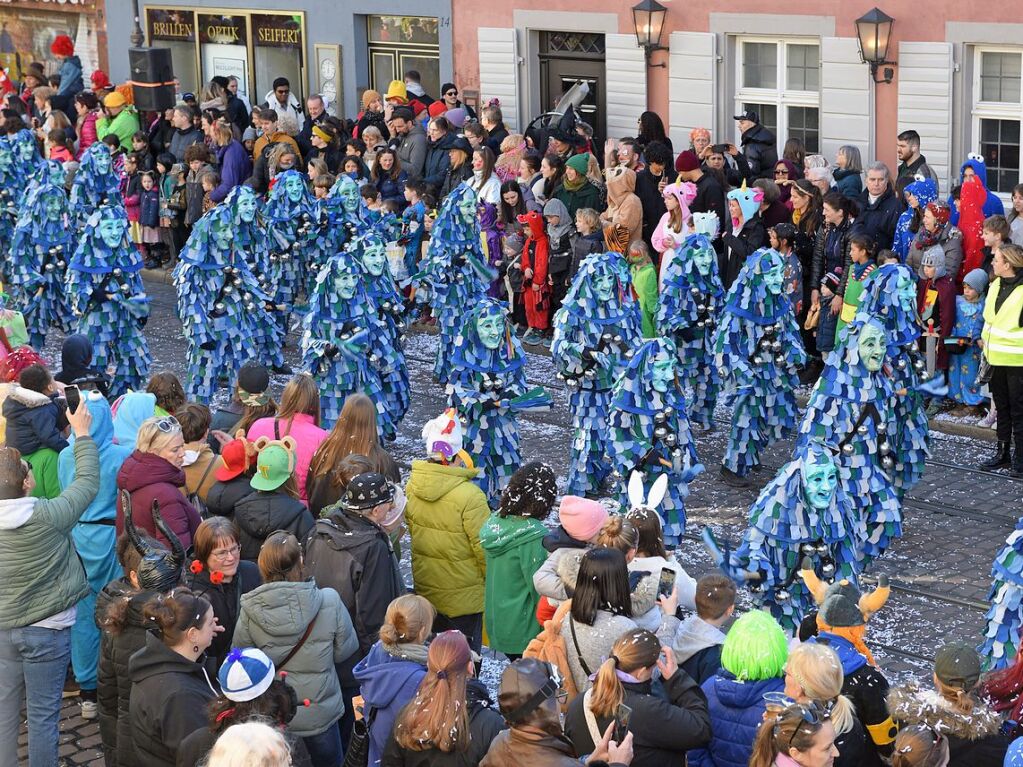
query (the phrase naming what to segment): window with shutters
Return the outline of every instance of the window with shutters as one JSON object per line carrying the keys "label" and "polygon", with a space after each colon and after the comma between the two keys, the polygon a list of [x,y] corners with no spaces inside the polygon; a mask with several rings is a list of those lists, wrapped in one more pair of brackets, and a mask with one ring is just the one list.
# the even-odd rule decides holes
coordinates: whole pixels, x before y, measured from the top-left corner
{"label": "window with shutters", "polygon": [[1023,121],[1023,100],[1021,90],[1023,79],[1023,47],[1003,48],[977,47],[975,51],[972,91],[972,132],[971,151],[978,152],[987,164],[988,188],[1006,198],[1023,175],[1021,161],[1021,125]]}
{"label": "window with shutters", "polygon": [[735,114],[750,109],[757,112],[763,125],[777,137],[779,152],[789,138],[800,138],[810,154],[819,152],[820,142],[819,114],[820,104],[820,46],[818,40],[811,38],[795,38],[791,39],[740,37],[735,39],[736,75]]}

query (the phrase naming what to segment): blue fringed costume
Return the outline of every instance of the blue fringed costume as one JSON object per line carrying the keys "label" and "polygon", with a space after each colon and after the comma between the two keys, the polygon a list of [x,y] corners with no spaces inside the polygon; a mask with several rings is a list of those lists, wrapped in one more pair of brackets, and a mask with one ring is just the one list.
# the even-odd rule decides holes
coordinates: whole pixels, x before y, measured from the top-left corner
{"label": "blue fringed costume", "polygon": [[89,147],[82,155],[79,167],[75,174],[71,189],[70,198],[71,212],[75,222],[81,227],[99,207],[106,205],[123,206],[123,197],[118,176],[113,167],[113,159],[107,146],[100,141]]}
{"label": "blue fringed costume", "polygon": [[[678,374],[684,388],[688,393],[688,414],[690,422],[704,429],[712,428],[714,411],[720,386],[720,379],[713,361],[713,329],[724,302],[725,292],[719,276],[716,254],[709,239],[703,234],[689,235],[682,247],[669,250],[671,257],[662,269],[663,283],[658,300],[657,327],[659,335],[674,340],[679,360]],[[705,272],[698,266],[698,262],[705,265]],[[709,254],[706,258],[700,259],[701,254]]]}
{"label": "blue fringed costume", "polygon": [[18,218],[20,193],[24,183],[24,170],[17,161],[13,145],[9,136],[3,134],[0,138],[0,279],[7,283],[7,254]]}
{"label": "blue fringed costume", "polygon": [[609,416],[612,387],[627,365],[627,352],[631,355],[641,340],[641,321],[638,304],[632,297],[628,266],[620,255],[612,252],[592,254],[584,259],[554,319],[554,330],[551,351],[558,378],[564,380],[569,390],[569,405],[574,421],[567,494],[598,496],[612,468],[607,458],[609,450]]}
{"label": "blue fringed costume", "polygon": [[782,283],[786,260],[775,250],[762,248],[748,257],[728,294],[714,341],[715,363],[722,381],[732,385],[728,398],[733,407],[731,428],[721,471],[743,478],[761,461],[761,453],[773,442],[788,436],[795,431],[797,412],[794,392],[798,385],[798,370],[805,362],[806,356],[793,309],[783,292]]}
{"label": "blue fringed costume", "polygon": [[308,269],[317,262],[319,212],[301,174],[295,170],[287,170],[277,176],[263,211],[263,218],[269,243],[269,281],[277,288],[273,301],[288,308],[277,318],[286,332],[286,315],[294,306],[299,295],[307,292],[312,283]]}
{"label": "blue fringed costume", "polygon": [[131,242],[125,210],[119,206],[102,206],[91,215],[77,249],[69,263],[67,281],[67,289],[72,310],[78,318],[78,331],[89,338],[94,348],[93,367],[107,371],[111,377],[110,394],[115,397],[130,389],[139,391],[147,380],[151,359],[147,343],[142,329],[149,317],[150,305],[141,278],[142,259],[135,245]]}
{"label": "blue fringed costume", "polygon": [[980,391],[981,386],[977,381],[982,355],[982,351],[976,342],[981,338],[984,323],[983,312],[985,301],[983,295],[978,301],[970,302],[960,294],[956,299],[956,321],[952,333],[953,338],[964,340],[963,349],[957,354],[950,354],[948,371],[949,387],[949,398],[968,406],[976,406],[985,403],[987,399]]}
{"label": "blue fringed costume", "polygon": [[993,581],[988,596],[990,606],[986,614],[986,623],[983,642],[978,649],[986,669],[1002,669],[1012,664],[1020,646],[1020,633],[1023,628],[1023,518],[1021,518],[994,560],[991,573]]}
{"label": "blue fringed costume", "polygon": [[[704,468],[697,456],[686,411],[685,398],[677,377],[677,350],[671,340],[655,337],[645,342],[631,359],[624,374],[613,389],[609,422],[610,432],[609,455],[616,471],[623,478],[630,477],[633,471],[642,472],[644,485],[648,489],[661,474],[668,477],[667,493],[657,510],[661,516],[664,541],[669,546],[677,546],[686,528],[685,498],[689,495],[688,485]],[[629,508],[629,499],[623,494],[622,507]],[[654,365],[660,365],[666,372],[660,376]]]}

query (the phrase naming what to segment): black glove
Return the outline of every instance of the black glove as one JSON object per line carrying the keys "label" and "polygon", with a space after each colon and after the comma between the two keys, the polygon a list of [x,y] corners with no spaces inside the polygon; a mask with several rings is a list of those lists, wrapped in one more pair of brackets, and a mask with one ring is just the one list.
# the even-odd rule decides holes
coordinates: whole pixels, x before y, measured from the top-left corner
{"label": "black glove", "polygon": [[216,342],[213,340],[209,340],[199,345],[199,348],[206,351],[210,351],[216,348]]}

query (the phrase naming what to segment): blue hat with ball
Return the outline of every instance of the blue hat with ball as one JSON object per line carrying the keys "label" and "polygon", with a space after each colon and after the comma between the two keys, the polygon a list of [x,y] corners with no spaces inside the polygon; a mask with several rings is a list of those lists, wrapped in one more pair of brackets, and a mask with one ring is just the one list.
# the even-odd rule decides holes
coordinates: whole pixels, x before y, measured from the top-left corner
{"label": "blue hat with ball", "polygon": [[269,688],[275,677],[276,670],[274,664],[264,652],[255,648],[233,648],[219,669],[218,680],[223,694],[229,699],[236,702],[250,701],[258,697]]}

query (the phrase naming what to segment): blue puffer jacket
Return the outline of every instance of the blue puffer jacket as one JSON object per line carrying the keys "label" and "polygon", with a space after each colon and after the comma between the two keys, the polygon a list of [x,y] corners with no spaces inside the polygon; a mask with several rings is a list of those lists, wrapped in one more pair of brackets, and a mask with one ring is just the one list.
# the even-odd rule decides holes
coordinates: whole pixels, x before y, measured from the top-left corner
{"label": "blue puffer jacket", "polygon": [[3,414],[6,420],[6,445],[18,449],[23,456],[34,453],[42,448],[49,448],[58,453],[69,445],[60,432],[68,422],[55,401],[55,396],[49,396],[17,385],[3,403]]}
{"label": "blue puffer jacket", "polygon": [[397,179],[393,179],[387,174],[382,175],[377,184],[378,190],[382,201],[392,200],[398,203],[399,209],[403,208],[407,203],[404,196],[405,184],[408,179],[408,175],[403,169],[399,174]]}
{"label": "blue puffer jacket", "polygon": [[426,159],[423,181],[438,190],[444,181],[450,164],[448,151],[455,142],[456,136],[452,133],[447,133],[436,141],[430,141]]}
{"label": "blue puffer jacket", "polygon": [[707,697],[711,722],[712,738],[708,748],[688,751],[688,767],[747,767],[752,754],[752,746],[765,711],[763,696],[766,692],[784,690],[784,678],[775,678],[753,682],[740,682],[728,671],[721,669],[717,675],[705,681],[701,688]]}
{"label": "blue puffer jacket", "polygon": [[[379,640],[354,668],[354,677],[358,681],[368,714],[370,707],[374,711],[370,739],[368,765],[378,764],[394,725],[395,720],[402,707],[414,697],[420,684],[426,673],[426,667],[420,663],[391,655]],[[425,660],[426,647],[421,649]]]}
{"label": "blue puffer jacket", "polygon": [[77,55],[73,55],[64,59],[59,70],[60,83],[58,91],[58,95],[72,97],[80,92],[84,90],[82,63]]}

